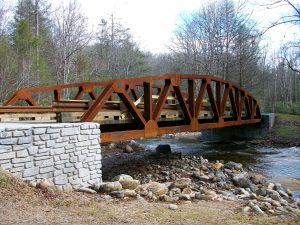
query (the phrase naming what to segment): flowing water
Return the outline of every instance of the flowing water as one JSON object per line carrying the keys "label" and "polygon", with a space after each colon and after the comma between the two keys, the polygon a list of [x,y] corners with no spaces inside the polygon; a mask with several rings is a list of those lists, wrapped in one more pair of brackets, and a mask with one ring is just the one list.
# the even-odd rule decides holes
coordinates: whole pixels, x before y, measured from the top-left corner
{"label": "flowing water", "polygon": [[278,148],[261,147],[247,142],[210,143],[206,142],[200,142],[199,140],[193,139],[157,138],[150,139],[145,139],[138,142],[154,150],[158,144],[169,144],[173,152],[180,152],[185,155],[195,155],[202,156],[211,161],[221,160],[239,162],[262,173],[272,180],[282,182],[293,189],[295,197],[300,197],[300,147]]}

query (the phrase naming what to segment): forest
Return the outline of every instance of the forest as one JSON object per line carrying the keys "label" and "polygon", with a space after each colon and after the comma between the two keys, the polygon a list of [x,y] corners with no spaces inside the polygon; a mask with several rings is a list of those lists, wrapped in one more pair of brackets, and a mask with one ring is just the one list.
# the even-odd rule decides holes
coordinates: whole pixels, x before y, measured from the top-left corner
{"label": "forest", "polygon": [[165,73],[186,73],[214,75],[226,79],[231,80],[252,92],[259,100],[263,112],[280,112],[300,115],[300,38],[282,44],[276,53],[270,53],[268,45],[263,42],[264,36],[268,30],[287,24],[300,28],[300,6],[297,1],[285,0],[274,0],[269,2],[269,7],[281,7],[286,4],[290,9],[289,14],[280,17],[277,21],[273,21],[267,29],[260,29],[257,25],[243,9],[244,3],[231,0],[219,0],[211,1],[200,8],[182,18],[174,33],[174,37],[168,43],[169,53],[157,54],[142,49],[129,28],[123,25],[123,21],[116,15],[99,15],[99,23],[95,31],[91,32],[88,28],[88,20],[78,1],[74,0],[65,1],[58,7],[54,8],[49,0],[20,0],[12,7],[9,0],[0,0],[0,103],[9,97],[17,88],[71,83],[86,81],[101,81],[121,77],[142,76]]}

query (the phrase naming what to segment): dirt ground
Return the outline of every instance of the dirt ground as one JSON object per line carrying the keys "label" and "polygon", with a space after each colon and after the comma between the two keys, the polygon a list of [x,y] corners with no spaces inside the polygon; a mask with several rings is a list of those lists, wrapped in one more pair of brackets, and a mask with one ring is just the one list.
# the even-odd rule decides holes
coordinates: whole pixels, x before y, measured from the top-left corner
{"label": "dirt ground", "polygon": [[51,191],[44,191],[30,187],[26,184],[0,171],[0,224],[6,225],[11,224],[113,224],[185,224],[286,224],[299,224],[300,218],[296,216],[292,217],[281,218],[252,215],[245,216],[240,213],[241,206],[239,203],[226,201],[218,202],[208,202],[204,201],[192,202],[179,202],[177,211],[168,209],[168,203],[147,202],[146,200],[140,198],[128,200],[117,200],[107,201],[99,200],[99,194],[90,194],[74,192],[66,193]]}

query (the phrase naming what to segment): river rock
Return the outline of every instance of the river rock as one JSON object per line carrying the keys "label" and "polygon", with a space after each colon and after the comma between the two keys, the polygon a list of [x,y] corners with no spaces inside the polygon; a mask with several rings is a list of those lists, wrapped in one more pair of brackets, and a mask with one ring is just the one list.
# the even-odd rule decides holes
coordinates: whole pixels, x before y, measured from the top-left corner
{"label": "river rock", "polygon": [[192,200],[191,199],[190,195],[186,194],[180,194],[176,196],[173,197],[178,197],[180,201],[181,200],[186,201]]}
{"label": "river rock", "polygon": [[246,215],[250,212],[251,208],[248,206],[244,207],[242,210],[242,214]]}
{"label": "river rock", "polygon": [[161,154],[170,154],[172,153],[170,145],[166,144],[161,144],[157,146],[156,149],[156,153]]}
{"label": "river rock", "polygon": [[216,171],[215,175],[218,179],[218,181],[225,181],[227,177],[226,176],[222,171],[218,170],[219,171]]}
{"label": "river rock", "polygon": [[51,180],[47,179],[43,179],[37,183],[36,186],[37,188],[44,189],[51,189],[55,188],[55,185]]}
{"label": "river rock", "polygon": [[174,187],[176,187],[182,189],[186,188],[187,187],[191,184],[191,179],[189,178],[182,178],[175,180],[175,182],[173,183]]}
{"label": "river rock", "polygon": [[259,184],[266,185],[267,181],[267,180],[263,175],[259,174],[255,174],[251,176],[251,180],[254,184],[258,185]]}
{"label": "river rock", "polygon": [[139,180],[135,180],[129,175],[123,174],[121,174],[117,176],[112,179],[112,181],[117,181],[121,183],[123,189],[129,189],[134,190],[140,183],[140,181]]}
{"label": "river rock", "polygon": [[179,188],[172,188],[169,193],[171,197],[172,196],[181,194],[181,189]]}
{"label": "river rock", "polygon": [[212,201],[213,200],[213,196],[203,194],[199,192],[196,192],[195,195],[195,199],[208,201]]}
{"label": "river rock", "polygon": [[113,191],[109,193],[109,195],[115,198],[124,198],[125,194],[124,196],[124,191]]}
{"label": "river rock", "polygon": [[126,153],[130,153],[134,152],[133,148],[129,145],[126,145],[124,151]]}
{"label": "river rock", "polygon": [[217,162],[212,165],[213,169],[218,170],[220,170],[224,165],[218,161],[215,161]]}
{"label": "river rock", "polygon": [[270,198],[271,198],[276,201],[280,201],[281,198],[279,193],[277,191],[271,190],[273,191],[269,191],[269,194]]}
{"label": "river rock", "polygon": [[278,190],[277,192],[282,196],[288,198],[289,196],[287,193],[282,190]]}
{"label": "river rock", "polygon": [[[191,195],[193,192],[191,188],[187,187],[188,188],[184,188],[182,191],[182,195],[183,194]],[[180,189],[179,188],[179,190],[180,190]]]}
{"label": "river rock", "polygon": [[223,166],[226,168],[231,170],[235,169],[233,170],[241,170],[243,169],[243,165],[241,163],[237,163],[230,161],[228,162]]}
{"label": "river rock", "polygon": [[272,190],[274,189],[275,185],[275,184],[271,182],[271,183],[268,184],[267,189]]}
{"label": "river rock", "polygon": [[264,188],[259,188],[258,190],[257,188],[256,194],[262,196],[266,196],[267,194],[267,190]]}
{"label": "river rock", "polygon": [[168,192],[168,188],[163,184],[156,182],[151,182],[147,184],[146,185],[146,189],[148,192],[152,192],[154,195],[159,196],[167,193]]}
{"label": "river rock", "polygon": [[250,187],[251,183],[248,177],[248,173],[246,172],[241,172],[243,173],[234,174],[232,180],[233,182],[236,186],[245,188]]}
{"label": "river rock", "polygon": [[126,189],[124,191],[124,197],[132,197],[130,198],[136,197],[137,194],[134,190]]}
{"label": "river rock", "polygon": [[178,206],[174,204],[169,204],[168,207],[168,209],[173,210],[177,210],[178,208]]}
{"label": "river rock", "polygon": [[[114,181],[116,182],[108,182],[100,183],[100,184],[96,186],[97,185],[94,185],[95,189],[93,188],[94,190],[101,192],[107,192],[107,193],[115,191],[120,191],[122,190],[122,186],[120,182],[118,181]],[[98,186],[98,190],[97,189]]]}
{"label": "river rock", "polygon": [[98,193],[96,191],[90,188],[84,187],[78,187],[80,188],[76,188],[75,191],[79,192],[83,192],[91,194],[93,194]]}

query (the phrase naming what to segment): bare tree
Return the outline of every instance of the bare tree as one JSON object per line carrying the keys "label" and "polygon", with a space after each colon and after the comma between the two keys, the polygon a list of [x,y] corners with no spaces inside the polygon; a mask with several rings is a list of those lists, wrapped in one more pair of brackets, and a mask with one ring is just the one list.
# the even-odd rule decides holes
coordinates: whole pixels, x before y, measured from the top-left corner
{"label": "bare tree", "polygon": [[200,73],[213,74],[221,77],[225,79],[230,79],[238,81],[242,84],[243,78],[247,76],[246,71],[248,71],[250,65],[256,67],[259,56],[259,42],[258,33],[255,29],[255,24],[248,17],[243,14],[243,9],[244,5],[242,3],[236,6],[232,0],[220,0],[208,4],[203,7],[197,12],[183,19],[182,24],[176,31],[173,43],[170,47],[174,54],[180,58],[185,66],[185,72],[192,73]]}
{"label": "bare tree", "polygon": [[54,13],[54,27],[53,31],[55,47],[56,56],[55,60],[56,74],[56,81],[59,83],[68,83],[74,80],[75,76],[72,76],[72,70],[74,67],[74,62],[77,53],[87,46],[91,39],[91,34],[87,30],[87,19],[82,15],[81,8],[77,1],[71,1],[66,5],[61,5]]}

